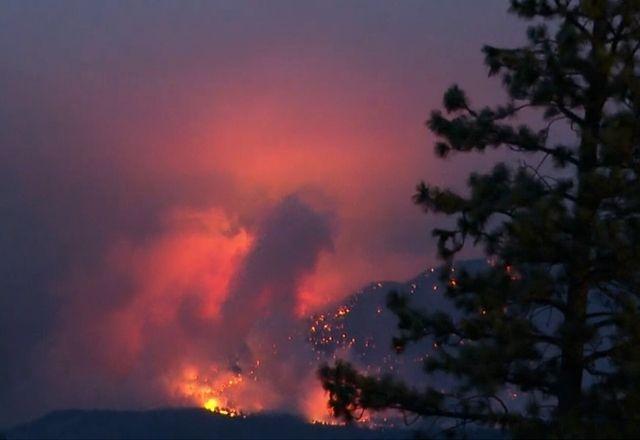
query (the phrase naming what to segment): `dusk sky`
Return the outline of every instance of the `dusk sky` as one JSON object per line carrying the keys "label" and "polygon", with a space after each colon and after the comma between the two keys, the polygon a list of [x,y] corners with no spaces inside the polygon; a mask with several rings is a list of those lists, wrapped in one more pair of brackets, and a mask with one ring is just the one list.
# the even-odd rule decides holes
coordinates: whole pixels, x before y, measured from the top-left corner
{"label": "dusk sky", "polygon": [[[203,403],[179,387],[184,377],[214,370],[227,377],[226,367],[241,345],[256,359],[261,348],[286,325],[340,300],[372,280],[405,280],[436,262],[434,241],[428,231],[441,220],[425,216],[410,200],[420,179],[461,188],[469,171],[490,163],[491,155],[439,160],[433,155],[433,139],[423,125],[431,110],[440,107],[442,93],[452,82],[464,86],[475,103],[490,104],[501,100],[499,80],[488,79],[480,50],[483,44],[514,46],[521,41],[525,24],[507,16],[506,0],[424,1],[95,1],[21,2],[0,2],[0,366],[0,427],[30,419],[56,408],[142,408]],[[258,390],[245,386],[237,391],[258,410],[297,406],[283,401],[280,363],[266,364],[269,379]]]}

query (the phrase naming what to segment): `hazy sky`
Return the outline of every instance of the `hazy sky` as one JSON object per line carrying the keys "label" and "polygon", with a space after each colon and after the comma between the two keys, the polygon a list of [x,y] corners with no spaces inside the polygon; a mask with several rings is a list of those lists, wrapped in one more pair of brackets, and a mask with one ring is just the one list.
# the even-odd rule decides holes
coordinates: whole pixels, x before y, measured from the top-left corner
{"label": "hazy sky", "polygon": [[433,158],[431,137],[423,125],[431,109],[439,107],[443,90],[454,81],[465,87],[474,102],[488,103],[500,101],[498,81],[487,79],[480,51],[483,44],[518,45],[525,25],[506,15],[507,1],[192,1],[82,1],[34,2],[19,0],[0,3],[0,357],[0,426],[33,417],[51,409],[69,407],[139,407],[183,403],[166,391],[165,376],[188,365],[207,365],[229,355],[218,342],[233,326],[234,336],[251,346],[252,319],[263,314],[283,320],[296,319],[345,296],[367,282],[380,279],[406,279],[436,260],[429,229],[440,220],[427,218],[410,202],[419,179],[460,187],[468,170],[488,163],[487,158],[471,157],[443,162]]}

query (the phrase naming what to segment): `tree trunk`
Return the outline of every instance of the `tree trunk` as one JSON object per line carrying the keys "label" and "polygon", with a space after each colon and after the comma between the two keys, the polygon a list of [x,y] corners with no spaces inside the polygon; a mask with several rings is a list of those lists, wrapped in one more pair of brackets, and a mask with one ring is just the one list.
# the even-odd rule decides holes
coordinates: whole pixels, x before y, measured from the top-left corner
{"label": "tree trunk", "polygon": [[558,400],[558,410],[561,417],[577,412],[581,401],[582,395],[584,340],[582,329],[585,321],[588,292],[588,285],[583,282],[578,282],[569,288],[567,306],[567,311],[565,315],[565,332],[563,336],[562,354],[559,379]]}
{"label": "tree trunk", "polygon": [[590,267],[589,255],[591,250],[592,230],[600,202],[595,195],[596,191],[590,187],[588,176],[598,167],[598,150],[600,131],[606,97],[605,89],[609,73],[605,70],[600,70],[606,63],[601,59],[606,42],[606,20],[594,20],[592,37],[591,60],[592,71],[587,79],[589,86],[586,92],[586,99],[579,151],[578,184],[576,203],[574,209],[573,261],[568,268],[570,282],[568,286],[564,328],[561,351],[561,362],[557,395],[558,399],[558,412],[561,417],[571,414],[579,416],[582,396],[582,384],[584,372],[584,346],[586,342],[586,315],[590,285],[589,279]]}

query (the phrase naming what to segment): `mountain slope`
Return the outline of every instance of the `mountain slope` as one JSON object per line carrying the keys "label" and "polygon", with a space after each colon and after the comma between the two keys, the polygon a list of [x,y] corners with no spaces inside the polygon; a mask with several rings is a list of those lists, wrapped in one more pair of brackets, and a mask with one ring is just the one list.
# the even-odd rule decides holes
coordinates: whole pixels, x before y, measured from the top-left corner
{"label": "mountain slope", "polygon": [[6,433],[7,439],[148,439],[276,439],[398,439],[411,437],[411,432],[400,430],[372,430],[354,427],[321,425],[307,423],[295,416],[278,414],[262,414],[232,418],[197,408],[186,408],[182,409],[163,409],[141,412],[97,410],[90,411],[72,410],[54,412],[32,422],[13,428]]}

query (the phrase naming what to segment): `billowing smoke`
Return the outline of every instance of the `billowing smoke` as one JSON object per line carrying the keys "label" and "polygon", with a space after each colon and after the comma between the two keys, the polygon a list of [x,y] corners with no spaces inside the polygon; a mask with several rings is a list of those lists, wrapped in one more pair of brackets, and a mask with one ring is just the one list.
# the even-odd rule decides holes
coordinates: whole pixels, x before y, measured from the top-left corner
{"label": "billowing smoke", "polygon": [[[333,234],[330,215],[317,212],[295,195],[291,195],[269,208],[252,232],[232,223],[220,211],[175,213],[167,220],[166,229],[149,243],[114,243],[96,273],[82,273],[62,283],[61,288],[71,295],[70,301],[50,337],[47,353],[48,379],[65,390],[64,397],[71,406],[92,404],[118,405],[124,396],[131,405],[148,406],[163,401],[170,404],[201,405],[208,399],[217,399],[220,405],[232,405],[248,410],[285,408],[295,409],[297,396],[307,391],[300,386],[310,372],[308,363],[310,348],[302,343],[297,332],[301,325],[295,313],[299,286],[314,270],[321,253],[332,249]],[[113,292],[121,298],[112,301]]]}
{"label": "billowing smoke", "polygon": [[[441,92],[453,79],[480,91],[479,102],[494,90],[475,80],[483,75],[479,41],[514,40],[502,23],[503,1],[477,7],[487,20],[465,19],[454,6],[417,2],[389,3],[273,2],[163,2],[122,4],[70,0],[56,3],[8,2],[0,3],[0,377],[0,428],[61,408],[144,408],[153,406],[219,404],[254,410],[302,407],[315,370],[299,326],[306,316],[375,279],[404,279],[417,273],[434,255],[423,215],[409,201],[415,184],[422,177],[444,184],[479,163],[434,164],[422,124],[428,110],[439,105]],[[460,36],[459,28],[469,29],[467,40]],[[459,79],[450,75],[463,65]]]}
{"label": "billowing smoke", "polygon": [[[289,320],[295,317],[297,291],[303,277],[313,273],[321,251],[333,249],[330,219],[317,213],[295,196],[288,196],[269,215],[259,229],[255,244],[232,283],[229,296],[222,306],[221,317],[223,323],[231,325],[234,332],[227,341],[233,343],[239,343],[244,340],[260,320],[279,321],[283,321],[280,325],[286,328]],[[233,341],[234,335],[240,341]]]}
{"label": "billowing smoke", "polygon": [[299,289],[303,280],[312,274],[322,253],[333,250],[332,219],[330,215],[317,213],[295,196],[289,196],[276,206],[261,225],[254,245],[231,284],[228,299],[222,304],[219,328],[216,334],[221,335],[219,347],[223,347],[238,372],[246,370],[259,361],[264,383],[277,398],[272,406],[295,410],[300,400],[306,398],[305,380],[315,373],[310,363],[312,351],[305,338],[306,323],[296,316]]}

